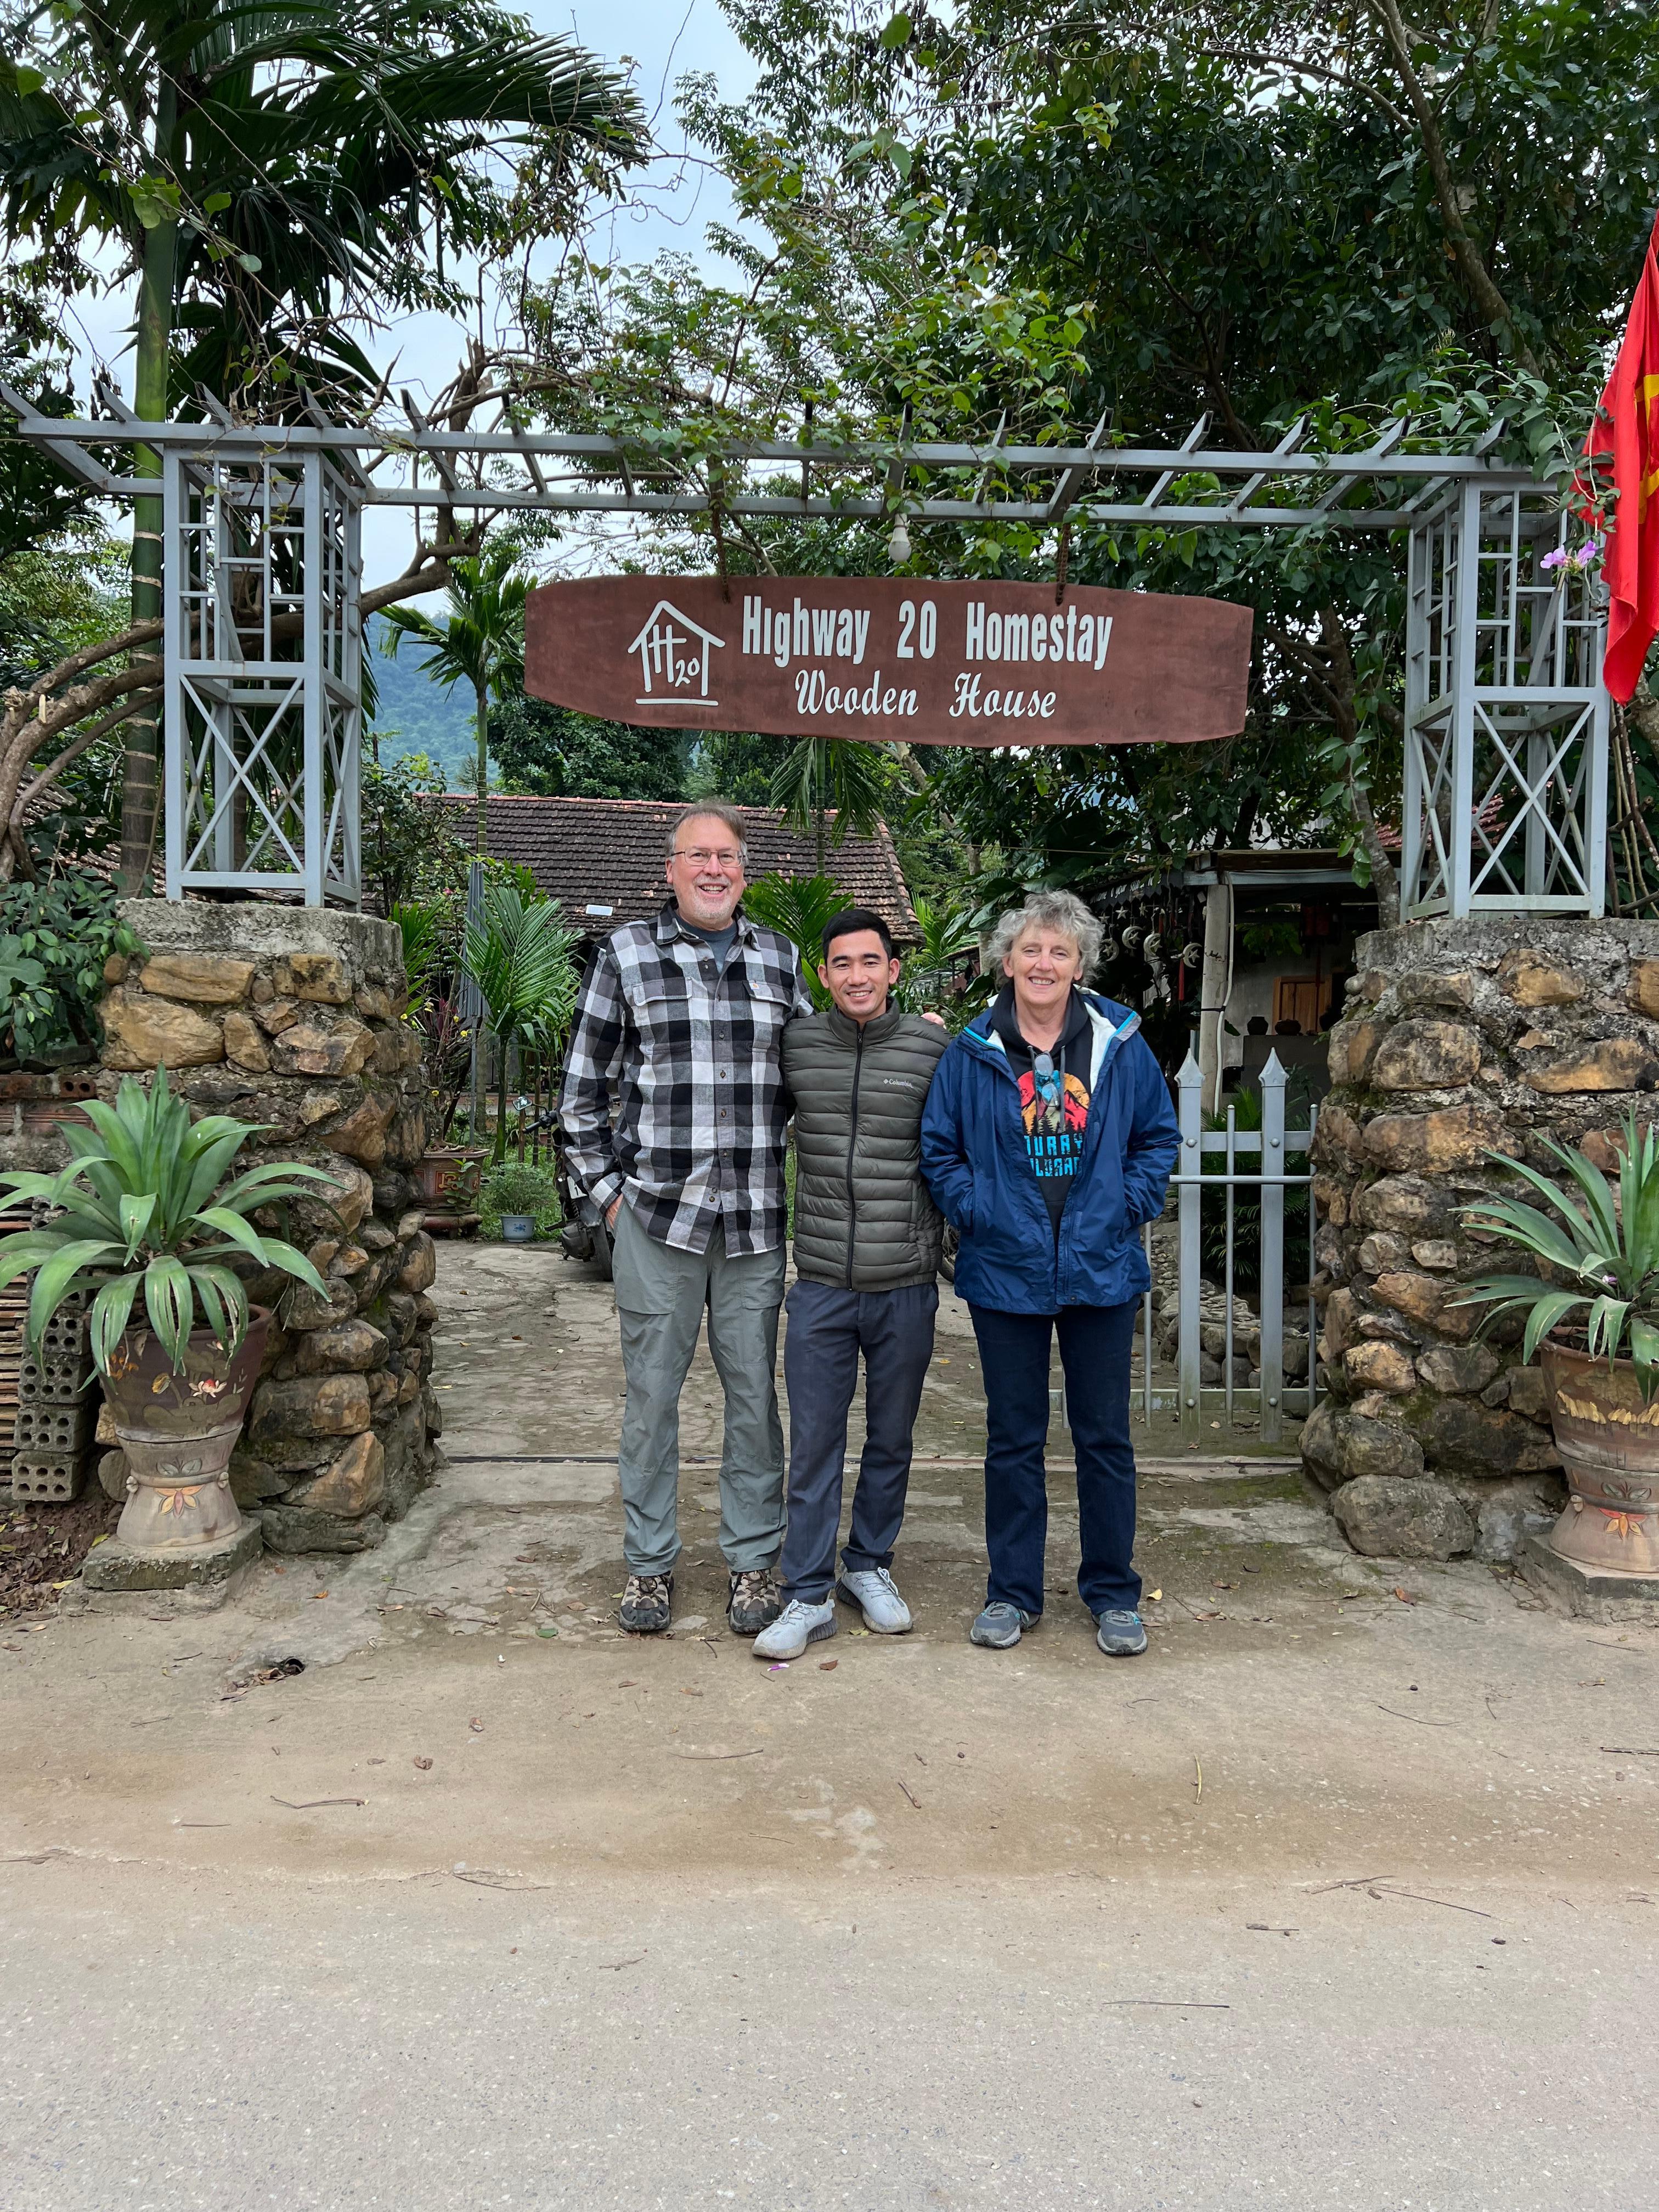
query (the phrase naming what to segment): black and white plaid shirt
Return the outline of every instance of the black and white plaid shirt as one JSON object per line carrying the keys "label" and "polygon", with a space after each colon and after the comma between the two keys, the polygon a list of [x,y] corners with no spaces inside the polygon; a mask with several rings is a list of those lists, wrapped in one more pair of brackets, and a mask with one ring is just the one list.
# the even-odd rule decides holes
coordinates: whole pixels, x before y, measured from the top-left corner
{"label": "black and white plaid shirt", "polygon": [[703,1253],[721,1224],[729,1256],[775,1250],[786,1236],[784,1158],[787,1114],[781,1076],[780,1039],[788,1020],[811,1009],[796,947],[782,936],[737,916],[737,935],[721,966],[706,940],[684,926],[672,901],[653,920],[623,925],[601,945],[582,987],[565,1069],[559,1114],[568,1160],[602,1209],[623,1192],[649,1234],[668,1246]]}

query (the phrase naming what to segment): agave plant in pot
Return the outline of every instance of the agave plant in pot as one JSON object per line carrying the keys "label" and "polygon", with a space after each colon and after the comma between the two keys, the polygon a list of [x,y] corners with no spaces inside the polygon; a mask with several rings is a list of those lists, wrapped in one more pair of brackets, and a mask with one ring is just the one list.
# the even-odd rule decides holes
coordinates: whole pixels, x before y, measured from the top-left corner
{"label": "agave plant in pot", "polygon": [[129,1077],[113,1103],[85,1101],[86,1124],[60,1126],[72,1159],[59,1172],[0,1174],[0,1187],[49,1208],[45,1225],[0,1238],[0,1286],[34,1269],[27,1324],[27,1340],[37,1347],[53,1314],[89,1304],[88,1344],[128,1464],[128,1498],[115,1535],[118,1544],[143,1555],[203,1551],[233,1542],[246,1528],[229,1489],[228,1468],[261,1361],[270,1313],[253,1307],[233,1261],[292,1277],[327,1296],[313,1263],[288,1242],[255,1230],[250,1213],[335,1180],[316,1168],[283,1160],[232,1173],[234,1160],[257,1126],[216,1114],[195,1120],[161,1068],[148,1090]]}
{"label": "agave plant in pot", "polygon": [[1490,1157],[1532,1186],[1549,1211],[1507,1195],[1488,1199],[1464,1212],[1465,1226],[1496,1234],[1541,1262],[1548,1276],[1488,1276],[1471,1283],[1458,1304],[1487,1303],[1491,1318],[1524,1313],[1523,1358],[1538,1352],[1571,1496],[1550,1539],[1556,1553],[1595,1571],[1659,1575],[1659,1135],[1626,1113],[1616,1187],[1583,1152],[1545,1140],[1570,1179],[1565,1191],[1527,1164],[1496,1154]]}

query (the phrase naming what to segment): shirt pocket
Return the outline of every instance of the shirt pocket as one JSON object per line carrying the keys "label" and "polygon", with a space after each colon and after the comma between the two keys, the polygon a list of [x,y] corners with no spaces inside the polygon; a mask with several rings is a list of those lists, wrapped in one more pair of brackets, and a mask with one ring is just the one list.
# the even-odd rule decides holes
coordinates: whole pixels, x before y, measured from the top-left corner
{"label": "shirt pocket", "polygon": [[777,1047],[793,1012],[793,994],[787,985],[768,975],[757,978],[751,974],[747,978],[747,999],[754,1029],[756,1046],[763,1050]]}

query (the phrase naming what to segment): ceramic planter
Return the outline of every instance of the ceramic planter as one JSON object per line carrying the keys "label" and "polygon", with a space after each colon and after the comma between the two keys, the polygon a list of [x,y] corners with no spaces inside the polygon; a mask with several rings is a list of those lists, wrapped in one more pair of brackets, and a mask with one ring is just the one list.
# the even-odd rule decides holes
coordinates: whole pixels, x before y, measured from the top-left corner
{"label": "ceramic planter", "polygon": [[508,1243],[526,1244],[533,1241],[535,1224],[533,1215],[524,1213],[504,1213],[501,1216],[502,1241]]}
{"label": "ceramic planter", "polygon": [[478,1226],[478,1187],[488,1152],[484,1150],[442,1147],[427,1152],[416,1171],[425,1209],[422,1225],[433,1235],[459,1235]]}
{"label": "ceramic planter", "polygon": [[1557,1554],[1595,1571],[1659,1576],[1659,1393],[1645,1397],[1632,1362],[1591,1358],[1587,1352],[1547,1340],[1541,1347],[1540,1364],[1548,1389],[1554,1435],[1564,1462],[1571,1497],[1550,1537]]}
{"label": "ceramic planter", "polygon": [[242,1517],[229,1488],[228,1465],[262,1363],[270,1314],[256,1307],[242,1346],[230,1360],[208,1329],[194,1330],[187,1342],[184,1372],[176,1375],[158,1336],[149,1327],[130,1329],[122,1340],[102,1388],[128,1467],[127,1500],[115,1536],[131,1552],[171,1554],[223,1546],[242,1529]]}

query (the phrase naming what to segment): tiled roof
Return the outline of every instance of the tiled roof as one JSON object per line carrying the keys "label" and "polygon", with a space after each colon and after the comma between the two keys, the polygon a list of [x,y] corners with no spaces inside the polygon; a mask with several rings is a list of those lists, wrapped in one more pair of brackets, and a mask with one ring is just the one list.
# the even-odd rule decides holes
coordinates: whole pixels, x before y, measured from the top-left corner
{"label": "tiled roof", "polygon": [[[664,862],[669,826],[680,809],[678,802],[505,795],[488,799],[487,836],[490,856],[528,866],[541,888],[561,902],[568,919],[595,934],[658,911],[666,896]],[[866,905],[883,916],[897,943],[915,945],[920,935],[892,841],[884,823],[872,838],[850,833],[841,846],[827,842],[824,869],[847,893],[848,902]],[[817,872],[816,838],[786,829],[777,810],[743,807],[750,877],[771,872],[809,877]],[[476,800],[450,796],[433,802],[448,810],[455,830],[470,843],[474,835]]]}

